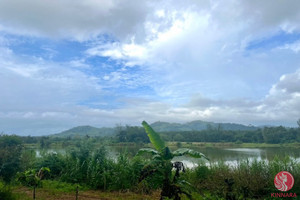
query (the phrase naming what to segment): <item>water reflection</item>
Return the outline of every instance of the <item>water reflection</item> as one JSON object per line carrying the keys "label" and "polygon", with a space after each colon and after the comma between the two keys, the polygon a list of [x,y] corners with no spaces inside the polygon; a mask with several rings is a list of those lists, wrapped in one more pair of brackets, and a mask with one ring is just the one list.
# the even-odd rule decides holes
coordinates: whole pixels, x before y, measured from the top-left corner
{"label": "water reflection", "polygon": [[[272,160],[277,156],[280,160],[287,156],[293,159],[300,163],[300,153],[297,149],[293,148],[194,148],[192,149],[197,150],[205,154],[211,161],[204,163],[208,166],[217,164],[221,162],[231,167],[237,167],[239,163],[243,161],[248,161],[250,165],[255,161],[263,161],[267,163]],[[187,157],[180,157],[173,161],[182,161],[188,168],[192,168],[197,166],[199,162],[203,162],[203,160],[199,160]]]}

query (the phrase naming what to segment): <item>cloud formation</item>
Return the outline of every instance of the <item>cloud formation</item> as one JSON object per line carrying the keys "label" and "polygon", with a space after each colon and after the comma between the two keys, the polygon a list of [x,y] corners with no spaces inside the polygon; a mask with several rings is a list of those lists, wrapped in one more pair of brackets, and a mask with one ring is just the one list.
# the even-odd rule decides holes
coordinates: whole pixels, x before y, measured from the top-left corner
{"label": "cloud formation", "polygon": [[136,32],[136,26],[143,23],[148,7],[148,1],[139,1],[103,0],[95,0],[79,1],[65,0],[53,2],[51,1],[45,1],[31,0],[27,1],[21,0],[15,1],[0,1],[0,18],[3,30],[17,34],[23,34],[39,36],[47,36],[56,38],[61,37],[69,39],[74,39],[85,40],[96,36],[100,33],[112,34],[119,38],[126,38],[128,34]]}
{"label": "cloud formation", "polygon": [[55,1],[19,0],[13,1],[5,0],[0,2],[0,130],[11,133],[34,134],[52,133],[78,125],[112,126],[117,123],[138,125],[144,119],[153,122],[157,120],[182,122],[199,119],[203,120],[261,125],[266,124],[293,126],[300,115],[299,87],[300,83],[300,58],[299,54],[300,30],[300,2],[293,0],[288,3],[281,0],[271,1],[244,1],[232,0],[228,1],[188,0],[181,2],[170,0],[164,1],[100,0],[75,1],[67,0]]}

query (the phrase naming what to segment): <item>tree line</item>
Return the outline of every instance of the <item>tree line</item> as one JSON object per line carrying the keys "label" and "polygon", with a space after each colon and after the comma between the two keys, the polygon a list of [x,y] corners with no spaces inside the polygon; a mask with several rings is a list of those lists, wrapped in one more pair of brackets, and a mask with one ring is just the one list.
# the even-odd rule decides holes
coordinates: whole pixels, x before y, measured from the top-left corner
{"label": "tree line", "polygon": [[297,128],[288,128],[281,126],[276,127],[266,127],[252,131],[241,131],[219,130],[215,129],[199,131],[174,132],[166,132],[161,134],[165,139],[169,141],[188,142],[231,142],[240,143],[238,142],[245,143],[267,143],[272,144],[289,143],[300,142],[300,130]]}
{"label": "tree line", "polygon": [[[205,130],[199,131],[179,131],[165,132],[161,133],[162,137],[167,141],[186,142],[219,142],[252,143],[267,143],[272,144],[289,143],[300,142],[300,128],[289,128],[281,126],[276,127],[268,127],[260,128],[256,130],[222,130],[222,127],[217,128],[209,128]],[[149,140],[143,128],[139,127],[133,127],[127,126],[118,132],[115,137],[115,141],[120,142],[136,142],[149,143]]]}

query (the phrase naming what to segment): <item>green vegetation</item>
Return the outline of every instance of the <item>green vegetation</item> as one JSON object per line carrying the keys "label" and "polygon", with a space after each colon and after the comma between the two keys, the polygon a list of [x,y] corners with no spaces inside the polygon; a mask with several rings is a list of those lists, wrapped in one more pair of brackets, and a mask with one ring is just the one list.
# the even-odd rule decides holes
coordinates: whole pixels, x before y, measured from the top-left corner
{"label": "green vegetation", "polygon": [[144,143],[149,143],[149,138],[148,138],[144,128],[135,126],[127,126],[125,127],[117,127],[118,133],[116,134],[116,138],[117,142],[127,142]]}
{"label": "green vegetation", "polygon": [[274,178],[277,173],[281,171],[289,171],[293,176],[295,181],[294,186],[288,193],[299,193],[300,189],[300,163],[288,157],[284,159],[280,159],[276,158],[268,163],[264,161],[259,161],[255,160],[250,164],[249,160],[245,160],[238,163],[237,167],[230,167],[220,162],[216,164],[213,164],[209,167],[202,163],[196,168],[188,170],[183,176],[195,186],[203,195],[209,199],[211,197],[229,199],[265,199],[269,198],[271,193],[275,193],[279,191],[274,186]]}
{"label": "green vegetation", "polygon": [[14,195],[10,186],[6,184],[1,181],[0,182],[0,199],[7,200],[14,200],[16,199],[16,195]]}
{"label": "green vegetation", "polygon": [[110,128],[98,128],[90,126],[79,126],[62,132],[57,134],[51,135],[51,137],[77,137],[101,137],[108,136],[114,134],[114,129]]}
{"label": "green vegetation", "polygon": [[[143,125],[153,146],[155,147],[155,149],[147,148],[140,149],[137,154],[138,156],[147,153],[152,155],[151,162],[144,167],[141,175],[140,180],[141,181],[145,179],[149,176],[153,176],[154,174],[158,174],[162,179],[162,186],[161,199],[172,199],[179,200],[181,199],[180,195],[184,194],[192,200],[192,197],[190,192],[191,184],[180,178],[180,171],[186,171],[182,162],[176,162],[172,163],[171,160],[176,156],[180,156],[187,155],[196,158],[206,158],[203,154],[193,150],[189,149],[178,149],[172,153],[169,148],[170,147],[165,146],[165,142],[161,139],[160,135],[153,130],[144,120],[142,124]],[[176,171],[174,175],[171,172],[174,167]]]}
{"label": "green vegetation", "polygon": [[182,124],[178,123],[158,122],[151,124],[151,126],[155,131],[160,132],[170,132],[174,131],[176,132],[181,131],[179,132],[186,131],[200,131],[210,129],[215,129],[230,130],[235,131],[239,130],[244,131],[255,130],[259,129],[256,127],[251,125],[247,126],[241,124],[229,123],[220,123],[208,122],[199,120],[195,120],[197,121],[194,121]]}
{"label": "green vegetation", "polygon": [[[112,191],[88,190],[80,188],[79,191],[78,200],[125,200],[155,200],[159,199],[159,191],[152,192],[151,195],[147,194],[143,194],[129,191],[125,191],[121,192],[117,191]],[[76,185],[73,184],[60,182],[61,181],[44,180],[42,182],[44,186],[43,188],[37,188],[36,200],[75,200],[75,191]],[[14,200],[32,200],[32,194],[31,196],[32,191],[28,188],[24,187],[18,187],[13,190],[14,194]],[[9,200],[11,199],[6,199]]]}
{"label": "green vegetation", "polygon": [[19,137],[15,136],[2,135],[1,137],[0,135],[0,176],[5,182],[9,182],[17,171],[21,169],[21,152],[23,147],[21,143],[21,139]]}
{"label": "green vegetation", "polygon": [[[212,164],[208,166],[204,163],[199,163],[198,167],[191,169],[186,169],[186,173],[181,173],[180,179],[189,182],[193,187],[192,194],[192,198],[197,199],[227,199],[231,198],[240,199],[268,199],[271,193],[279,192],[274,186],[274,177],[280,171],[289,171],[293,175],[295,180],[294,187],[288,192],[297,193],[300,189],[300,164],[287,157],[284,159],[275,159],[269,163],[262,161],[254,161],[251,163],[247,160],[239,162],[236,167],[230,167],[222,163]],[[140,182],[138,180],[139,174],[143,174],[143,165],[149,165],[151,161],[143,163],[140,159],[135,166],[129,166],[136,170],[136,177],[129,177],[129,169],[125,164],[128,160],[125,162],[120,160],[114,164],[120,166],[113,169],[109,172],[111,179],[107,181],[107,189],[102,188],[96,191],[90,190],[95,188],[88,184],[88,181],[83,181],[80,185],[80,199],[93,199],[92,196],[96,199],[100,197],[104,199],[159,199],[159,194],[162,187],[161,183],[162,179],[160,176],[152,175]],[[62,176],[42,181],[43,188],[37,189],[37,196],[42,196],[46,199],[70,199],[74,198],[77,184],[70,181],[62,180]],[[24,188],[17,187],[13,192],[20,195],[25,190],[27,195],[31,197],[31,190]],[[118,172],[114,171],[122,166],[124,171]],[[132,185],[129,182],[131,178],[137,179]],[[123,187],[127,182],[129,187]],[[120,180],[120,184],[115,183]],[[24,194],[23,197],[18,199],[24,199]],[[117,181],[112,181],[114,179]]]}
{"label": "green vegetation", "polygon": [[206,142],[215,143],[222,142],[244,143],[259,143],[278,144],[287,143],[300,142],[300,128],[287,128],[280,126],[278,127],[265,127],[261,129],[244,131],[240,130],[233,131],[233,130],[214,129],[210,129],[199,131],[190,131],[180,132],[176,131],[172,132],[165,132],[161,133],[163,138],[168,141],[193,142]]}
{"label": "green vegetation", "polygon": [[190,148],[194,147],[209,148],[209,147],[216,148],[279,148],[283,147],[288,148],[300,148],[300,143],[283,143],[277,144],[257,143],[240,143],[234,142],[236,143],[230,142],[185,142],[167,142],[168,145],[172,147],[183,147]]}
{"label": "green vegetation", "polygon": [[[279,172],[285,170],[290,172],[294,177],[295,183],[291,193],[300,191],[300,163],[289,157],[282,159],[276,158],[268,162],[262,161],[252,161],[246,160],[238,162],[235,166],[228,166],[221,162],[214,163],[200,162],[198,166],[192,169],[187,169],[179,162],[172,161],[173,156],[188,155],[201,158],[204,155],[187,149],[191,147],[230,147],[234,146],[241,147],[261,147],[288,146],[299,147],[299,135],[300,129],[280,127],[266,127],[261,129],[240,131],[232,131],[215,128],[199,131],[175,132],[166,132],[158,134],[144,122],[144,128],[127,126],[116,129],[114,135],[110,137],[47,137],[22,137],[11,135],[0,135],[0,199],[32,199],[32,186],[38,185],[36,192],[37,199],[75,199],[75,192],[78,185],[80,199],[159,199],[160,195],[174,199],[178,198],[209,199],[268,199],[271,193],[278,192],[274,185],[274,176]],[[134,145],[141,149],[137,155],[129,149],[117,155],[111,155],[110,146],[126,148]],[[47,149],[56,147],[64,148],[63,152],[52,152]],[[39,170],[44,168],[43,179]],[[258,138],[261,143],[247,143],[257,141]],[[176,151],[170,151],[177,148],[183,148]],[[39,155],[35,153],[39,147]],[[281,138],[280,142],[277,137]]]}
{"label": "green vegetation", "polygon": [[[183,124],[176,123],[158,122],[151,124],[151,126],[154,130],[158,132],[187,131],[200,131],[209,129],[218,129],[236,131],[240,130],[243,131],[256,130],[259,128],[252,126],[247,126],[239,124],[229,123],[219,123],[207,122],[198,120]],[[125,128],[119,125],[115,128],[98,128],[90,126],[80,126],[72,128],[63,132],[51,135],[50,137],[66,138],[87,137],[100,137],[111,136],[116,134],[120,134],[121,130],[127,132],[129,135],[138,133],[145,132],[142,127],[125,126]],[[139,137],[142,135],[137,135],[134,137]],[[147,137],[141,136],[147,140]],[[129,141],[130,143],[130,136]]]}
{"label": "green vegetation", "polygon": [[17,181],[18,181],[24,185],[24,186],[35,187],[39,186],[41,184],[41,180],[50,173],[50,169],[47,167],[42,167],[37,173],[35,169],[28,170],[24,172],[21,172],[17,173]]}
{"label": "green vegetation", "polygon": [[[259,144],[264,143],[271,144],[298,143],[300,142],[300,128],[289,128],[281,126],[275,127],[264,127],[260,128],[252,126],[245,126],[240,124],[224,123],[218,123],[199,121],[188,122],[184,124],[161,122],[154,122],[151,126],[155,131],[160,132],[161,137],[166,141],[173,142],[187,142],[230,143],[242,144],[243,143],[255,143]],[[48,148],[50,143],[52,144],[56,142],[64,142],[64,146],[67,146],[71,143],[70,140],[79,140],[82,138],[92,138],[95,140],[100,141],[107,140],[118,143],[123,142],[146,143],[150,143],[144,128],[136,126],[118,126],[115,128],[97,128],[89,126],[79,126],[58,134],[51,135],[50,137],[24,137],[23,140],[27,143],[34,143],[38,140],[41,148]]]}

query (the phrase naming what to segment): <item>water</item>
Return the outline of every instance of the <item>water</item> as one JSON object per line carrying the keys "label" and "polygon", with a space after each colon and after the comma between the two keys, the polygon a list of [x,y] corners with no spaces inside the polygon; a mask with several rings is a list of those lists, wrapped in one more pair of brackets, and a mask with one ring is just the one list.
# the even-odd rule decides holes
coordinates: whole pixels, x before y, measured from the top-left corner
{"label": "water", "polygon": [[[223,162],[230,166],[237,166],[240,161],[247,160],[251,163],[255,160],[260,161],[264,161],[268,162],[269,160],[273,160],[276,155],[280,160],[287,156],[295,159],[300,163],[300,151],[296,148],[275,147],[261,148],[228,148],[206,147],[199,147],[195,146],[190,148],[197,151],[202,153],[210,159],[210,163],[202,159],[198,159],[192,158],[186,156],[182,156],[174,158],[173,161],[182,161],[186,167],[191,168],[197,166],[199,162],[206,162],[207,165],[211,164],[215,164],[219,162]],[[114,155],[117,155],[118,153],[126,151],[130,155],[134,156],[140,147],[130,146],[132,147],[115,147],[110,151],[114,151]],[[176,150],[178,148],[171,148],[172,150]]]}
{"label": "water", "polygon": [[66,154],[66,150],[62,149],[37,149],[35,150],[36,154],[36,157],[42,157],[43,155],[52,153],[57,154],[64,154],[62,155]]}
{"label": "water", "polygon": [[[275,156],[279,157],[279,159],[283,159],[284,157],[289,156],[295,159],[300,163],[300,151],[296,148],[275,147],[261,148],[227,148],[205,147],[199,147],[195,146],[190,148],[206,155],[210,159],[210,163],[206,161],[206,165],[207,164],[222,162],[230,166],[236,166],[241,161],[247,159],[250,163],[255,160],[259,161],[263,160],[267,162],[274,159]],[[122,152],[127,152],[129,157],[133,157],[142,146],[137,146],[110,146],[106,147],[108,153],[108,157],[114,159]],[[173,159],[173,161],[182,161],[186,167],[191,168],[197,166],[199,162],[205,162],[205,160],[192,158],[185,156],[181,156]],[[42,150],[36,150],[37,157],[41,157],[45,153],[56,153],[65,154],[67,150],[61,149],[49,149],[41,151]],[[172,150],[176,150],[178,148],[171,148]]]}

